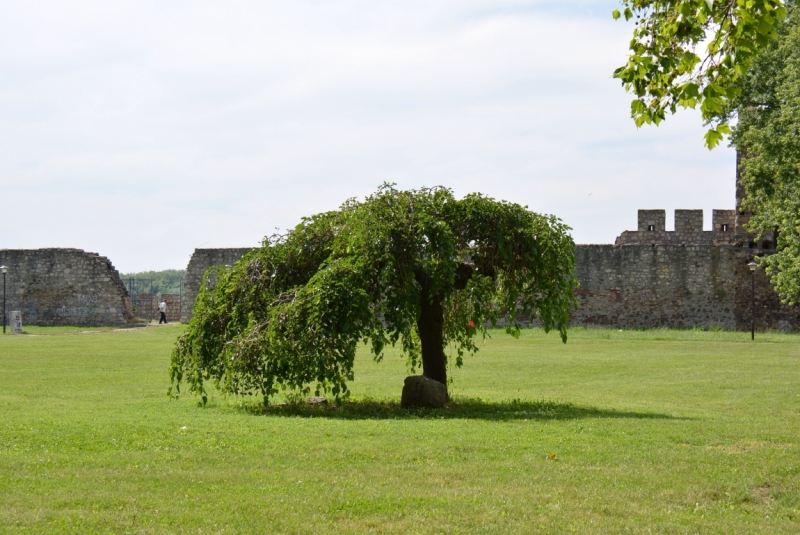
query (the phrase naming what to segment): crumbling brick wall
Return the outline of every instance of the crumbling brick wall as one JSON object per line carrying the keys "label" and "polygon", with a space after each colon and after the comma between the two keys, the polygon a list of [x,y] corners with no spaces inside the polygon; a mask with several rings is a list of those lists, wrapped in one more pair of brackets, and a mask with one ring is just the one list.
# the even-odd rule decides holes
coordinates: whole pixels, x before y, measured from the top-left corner
{"label": "crumbling brick wall", "polygon": [[148,321],[158,318],[158,297],[156,294],[140,294],[135,297],[134,301],[136,317]]}
{"label": "crumbling brick wall", "polygon": [[166,304],[166,315],[168,322],[181,322],[181,294],[161,294],[161,300]]}
{"label": "crumbling brick wall", "polygon": [[133,308],[126,289],[113,265],[107,258],[77,249],[24,249],[20,250],[0,249],[0,265],[8,266],[7,281],[7,311],[22,310],[24,325],[84,325],[88,326],[121,325],[134,321]]}
{"label": "crumbling brick wall", "polygon": [[[202,282],[205,271],[214,266],[220,266],[233,265],[253,248],[227,248],[225,249],[195,249],[187,267],[184,283],[184,293],[180,316],[183,323],[188,323],[192,316],[192,308]],[[209,282],[213,285],[216,279],[212,272]]]}

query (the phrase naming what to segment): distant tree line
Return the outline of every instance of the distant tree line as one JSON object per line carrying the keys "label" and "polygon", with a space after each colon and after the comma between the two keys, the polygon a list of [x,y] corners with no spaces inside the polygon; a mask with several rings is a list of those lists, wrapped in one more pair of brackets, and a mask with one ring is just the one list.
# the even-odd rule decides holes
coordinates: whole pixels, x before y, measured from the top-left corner
{"label": "distant tree line", "polygon": [[148,271],[120,274],[127,288],[131,279],[135,279],[137,287],[136,289],[137,293],[170,294],[178,294],[181,290],[181,282],[184,281],[186,270],[173,270],[153,271]]}

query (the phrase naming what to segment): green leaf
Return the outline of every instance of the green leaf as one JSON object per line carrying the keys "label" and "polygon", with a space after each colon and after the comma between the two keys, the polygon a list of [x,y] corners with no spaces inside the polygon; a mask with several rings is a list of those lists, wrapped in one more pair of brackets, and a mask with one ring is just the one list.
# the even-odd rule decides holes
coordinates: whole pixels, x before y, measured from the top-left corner
{"label": "green leaf", "polygon": [[716,129],[720,134],[724,134],[728,135],[732,133],[732,129],[731,128],[728,124],[722,123],[717,126]]}
{"label": "green leaf", "polygon": [[716,147],[723,137],[719,132],[714,129],[711,129],[706,132],[705,136],[705,146],[710,150]]}
{"label": "green leaf", "polygon": [[620,80],[625,90],[648,103],[649,111],[631,113],[637,124],[658,123],[678,109],[700,105],[704,122],[722,120],[724,115],[730,113],[732,100],[736,99],[739,81],[747,72],[754,59],[772,46],[777,35],[777,23],[787,10],[780,0],[739,0],[728,2],[714,2],[710,0],[681,0],[674,2],[655,2],[651,0],[622,0],[623,9],[611,12],[615,19],[624,15],[627,21],[636,16],[638,20],[630,41],[628,62],[614,71],[614,77]]}

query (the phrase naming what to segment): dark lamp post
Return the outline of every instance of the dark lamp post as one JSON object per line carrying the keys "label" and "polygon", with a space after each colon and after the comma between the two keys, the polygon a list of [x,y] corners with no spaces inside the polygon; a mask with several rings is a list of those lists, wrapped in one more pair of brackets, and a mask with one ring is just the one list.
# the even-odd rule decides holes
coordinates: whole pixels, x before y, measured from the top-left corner
{"label": "dark lamp post", "polygon": [[3,334],[7,333],[6,332],[6,275],[9,267],[2,265],[4,266],[0,266],[0,272],[3,276]]}
{"label": "dark lamp post", "polygon": [[754,325],[754,299],[755,295],[754,284],[754,278],[755,272],[757,268],[757,264],[753,261],[747,264],[751,272],[751,340],[754,340],[754,334],[755,330]]}

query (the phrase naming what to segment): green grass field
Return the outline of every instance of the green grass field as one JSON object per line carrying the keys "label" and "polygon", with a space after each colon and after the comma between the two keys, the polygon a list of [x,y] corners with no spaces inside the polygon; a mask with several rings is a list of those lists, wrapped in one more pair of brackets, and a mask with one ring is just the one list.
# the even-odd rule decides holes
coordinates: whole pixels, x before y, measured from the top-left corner
{"label": "green grass field", "polygon": [[396,407],[407,368],[396,353],[376,364],[365,354],[357,363],[352,401],[338,409],[286,405],[259,411],[256,403],[214,396],[204,409],[192,398],[167,399],[169,354],[180,325],[124,331],[68,328],[29,328],[30,334],[0,337],[0,533],[449,533],[800,533],[800,335],[758,334],[754,344],[744,332],[573,330],[565,346],[554,336],[527,330],[518,341],[497,331],[478,354],[452,373],[453,406],[444,410],[407,412]]}

